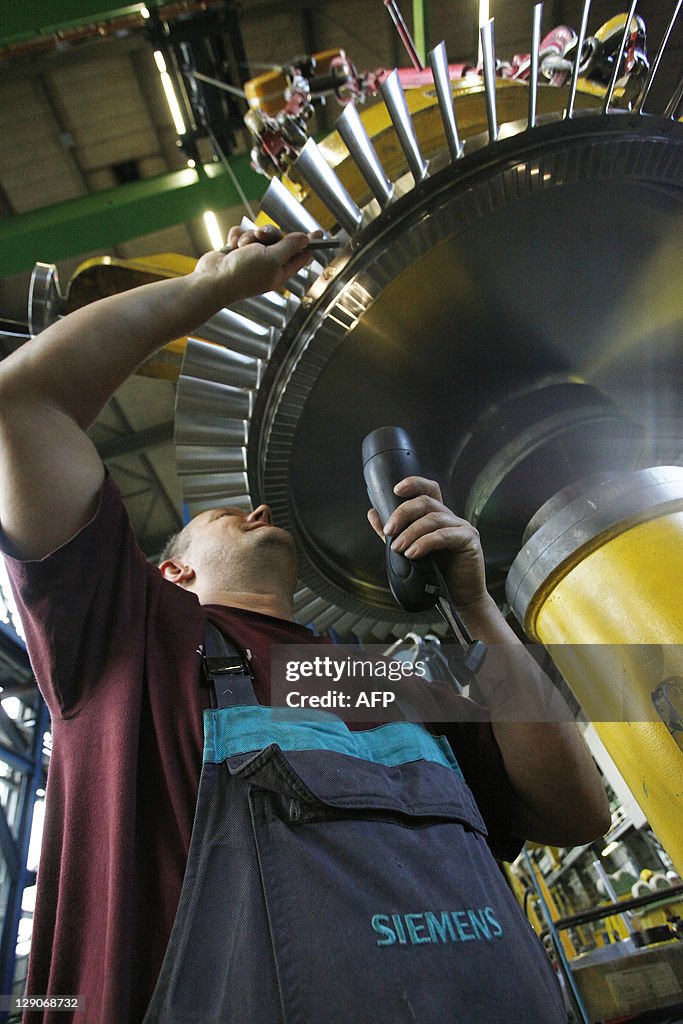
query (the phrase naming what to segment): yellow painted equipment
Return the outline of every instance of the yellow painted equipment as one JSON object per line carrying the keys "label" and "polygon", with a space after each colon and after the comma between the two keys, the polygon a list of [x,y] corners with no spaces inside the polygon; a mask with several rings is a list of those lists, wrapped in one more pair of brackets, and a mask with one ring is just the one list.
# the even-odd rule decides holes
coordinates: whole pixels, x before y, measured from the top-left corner
{"label": "yellow painted equipment", "polygon": [[[287,69],[283,67],[270,70],[245,82],[244,89],[250,109],[258,110],[271,117],[275,117],[284,109],[286,102],[286,94],[291,84]],[[322,51],[312,55],[317,76],[325,75],[329,69],[331,61],[335,58],[344,58],[344,51],[338,48]]]}
{"label": "yellow painted equipment", "polygon": [[[95,258],[80,264],[70,281],[66,297],[66,313],[71,312],[97,299],[164,278],[180,276],[190,273],[196,265],[195,259],[177,254],[164,253],[136,259],[122,260],[109,257]],[[145,361],[136,372],[141,375],[174,381],[178,378],[187,340],[183,338],[171,343]]]}
{"label": "yellow painted equipment", "polygon": [[[609,495],[614,508],[631,492],[630,510],[607,525],[609,514],[603,517],[603,528],[593,537],[584,522],[584,537],[576,543],[557,541],[563,529],[570,533],[567,511],[542,525],[550,542],[543,555],[551,566],[545,576],[540,566],[535,576],[528,547],[518,560],[534,578],[527,594],[516,606],[528,635],[544,643],[590,719],[679,873],[683,871],[683,751],[653,705],[653,693],[663,682],[683,677],[683,469],[659,470],[659,496],[645,509],[646,479],[642,470],[638,481],[625,479],[621,496]],[[602,499],[587,496],[582,511],[574,510],[576,523],[588,507]],[[518,566],[508,588],[520,581]]]}

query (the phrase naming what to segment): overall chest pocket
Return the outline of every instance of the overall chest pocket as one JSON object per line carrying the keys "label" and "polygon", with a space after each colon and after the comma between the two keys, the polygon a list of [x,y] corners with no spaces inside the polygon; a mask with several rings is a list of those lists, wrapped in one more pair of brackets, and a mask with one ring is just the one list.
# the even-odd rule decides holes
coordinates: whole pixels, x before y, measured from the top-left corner
{"label": "overall chest pocket", "polygon": [[279,806],[286,807],[285,818],[291,825],[302,825],[325,820],[377,819],[391,820],[406,827],[418,827],[437,821],[456,821],[486,837],[486,828],[469,789],[457,769],[441,762],[420,758],[395,764],[387,764],[331,750],[283,750],[274,743],[232,769],[232,773],[257,789],[272,793],[282,798]]}
{"label": "overall chest pocket", "polygon": [[[318,1021],[361,1024],[476,1022],[559,1022],[557,996],[550,969],[513,900],[486,843],[484,824],[467,785],[451,766],[422,759],[389,766],[333,751],[280,749],[275,743],[230,771],[247,785],[250,812],[285,1024],[311,1024]],[[520,986],[520,953],[530,960],[531,978]]]}

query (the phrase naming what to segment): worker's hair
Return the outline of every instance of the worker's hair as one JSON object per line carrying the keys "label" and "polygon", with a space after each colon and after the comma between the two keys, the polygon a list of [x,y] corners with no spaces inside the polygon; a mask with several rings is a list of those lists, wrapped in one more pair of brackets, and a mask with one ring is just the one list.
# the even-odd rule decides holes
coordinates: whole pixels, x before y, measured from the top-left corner
{"label": "worker's hair", "polygon": [[158,566],[162,566],[163,562],[170,559],[175,560],[183,556],[189,546],[190,540],[189,533],[186,532],[186,526],[182,529],[171,536],[166,543],[159,556],[157,562]]}

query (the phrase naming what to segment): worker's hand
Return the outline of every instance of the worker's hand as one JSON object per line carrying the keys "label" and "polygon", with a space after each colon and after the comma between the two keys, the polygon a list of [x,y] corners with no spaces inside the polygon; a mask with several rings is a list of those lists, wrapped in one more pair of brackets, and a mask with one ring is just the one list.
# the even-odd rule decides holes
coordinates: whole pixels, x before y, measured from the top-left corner
{"label": "worker's hand", "polygon": [[307,263],[312,256],[306,249],[309,239],[320,232],[309,234],[297,232],[284,235],[277,227],[266,225],[252,230],[244,230],[239,227],[232,227],[229,232],[225,251],[211,251],[200,258],[194,273],[214,275],[218,281],[225,283],[226,291],[232,301],[258,295],[270,290],[280,290],[287,280]]}
{"label": "worker's hand", "polygon": [[412,560],[427,555],[435,555],[448,587],[451,598],[457,608],[464,609],[487,597],[484,560],[478,532],[469,522],[460,518],[444,505],[439,484],[423,477],[411,476],[398,483],[393,492],[404,500],[392,514],[383,528],[377,511],[372,508],[368,513],[369,522],[379,537],[393,536],[392,548]]}

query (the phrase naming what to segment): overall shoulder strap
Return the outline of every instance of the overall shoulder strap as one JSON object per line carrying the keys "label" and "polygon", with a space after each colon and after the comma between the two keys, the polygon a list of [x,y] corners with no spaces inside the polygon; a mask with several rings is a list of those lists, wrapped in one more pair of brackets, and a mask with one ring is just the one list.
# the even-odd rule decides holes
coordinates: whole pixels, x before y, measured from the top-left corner
{"label": "overall shoulder strap", "polygon": [[205,635],[203,662],[205,677],[212,689],[212,694],[215,699],[215,708],[225,708],[240,705],[254,705],[258,703],[253,686],[253,678],[249,664],[250,652],[242,653],[233,640],[207,620]]}

